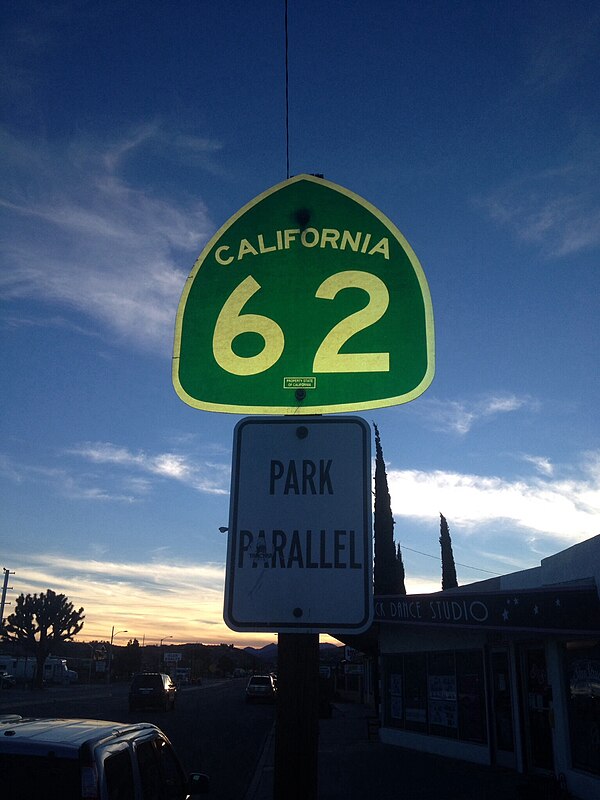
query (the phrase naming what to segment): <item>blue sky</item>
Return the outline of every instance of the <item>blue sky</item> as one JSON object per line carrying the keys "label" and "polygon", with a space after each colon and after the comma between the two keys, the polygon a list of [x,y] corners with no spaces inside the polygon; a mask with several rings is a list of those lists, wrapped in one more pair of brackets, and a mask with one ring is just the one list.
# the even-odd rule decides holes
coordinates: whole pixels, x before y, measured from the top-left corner
{"label": "blue sky", "polygon": [[[1,153],[0,161],[2,386],[0,468],[2,565],[14,571],[9,599],[23,591],[60,590],[86,609],[85,638],[108,638],[113,627],[145,640],[268,642],[272,635],[234,634],[221,621],[226,539],[217,529],[227,523],[233,426],[239,417],[190,409],[175,395],[170,374],[176,310],[186,277],[209,237],[249,200],[286,178],[283,2],[33,2],[5,3],[0,35]],[[389,217],[413,246],[430,284],[436,331],[436,375],[430,388],[415,402],[363,414],[380,428],[409,593],[440,589],[439,512],[448,518],[460,584],[540,564],[539,559],[600,533],[600,446],[597,421],[600,218],[600,10],[593,2],[328,2],[289,0],[289,149],[291,174],[316,172],[362,196]]]}

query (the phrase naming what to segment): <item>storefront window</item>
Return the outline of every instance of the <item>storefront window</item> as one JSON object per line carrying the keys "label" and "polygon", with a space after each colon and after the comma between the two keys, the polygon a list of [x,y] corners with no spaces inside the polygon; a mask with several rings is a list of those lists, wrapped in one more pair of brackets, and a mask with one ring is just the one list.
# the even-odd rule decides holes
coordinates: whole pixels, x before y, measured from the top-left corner
{"label": "storefront window", "polygon": [[390,677],[390,717],[395,720],[402,721],[404,718],[403,695],[402,690],[403,677],[401,673],[393,673]]}
{"label": "storefront window", "polygon": [[485,702],[485,691],[482,655],[480,651],[456,651],[457,690],[459,735],[461,740],[483,743],[487,741]]}
{"label": "storefront window", "polygon": [[600,643],[596,642],[574,642],[567,645],[565,661],[567,688],[569,726],[571,746],[572,767],[600,775]]}
{"label": "storefront window", "polygon": [[404,678],[405,690],[404,697],[405,725],[406,729],[421,732],[427,732],[427,679],[426,658],[424,654],[405,655],[404,662]]}
{"label": "storefront window", "polygon": [[493,651],[490,656],[493,721],[495,747],[498,752],[514,753],[514,737],[510,669],[508,653],[507,649]]}
{"label": "storefront window", "polygon": [[553,704],[553,692],[548,676],[546,657],[544,648],[540,646],[524,646],[522,650],[523,664],[523,674],[527,703],[525,722],[526,745],[528,758],[532,767],[549,771],[553,771],[554,761],[552,726]]}
{"label": "storefront window", "polygon": [[458,716],[456,678],[454,653],[431,653],[428,657],[428,695],[430,734],[439,735],[454,738],[458,736]]}
{"label": "storefront window", "polygon": [[386,687],[385,724],[391,726],[432,735],[477,742],[486,742],[485,700],[482,655],[480,651],[446,651],[426,654],[389,655],[385,660]]}
{"label": "storefront window", "polygon": [[385,724],[394,727],[404,727],[404,669],[403,656],[399,655],[386,658],[386,690],[385,695],[387,700],[384,706],[385,720]]}

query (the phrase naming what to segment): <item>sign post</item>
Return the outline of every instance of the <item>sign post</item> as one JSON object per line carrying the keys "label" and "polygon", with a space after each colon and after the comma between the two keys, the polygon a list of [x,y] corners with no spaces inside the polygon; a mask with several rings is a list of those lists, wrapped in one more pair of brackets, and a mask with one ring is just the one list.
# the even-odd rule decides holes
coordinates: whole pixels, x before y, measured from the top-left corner
{"label": "sign post", "polygon": [[319,663],[319,634],[281,633],[278,638],[278,693],[276,719],[276,735],[274,759],[274,800],[317,800],[318,792]]}
{"label": "sign post", "polygon": [[317,778],[319,686],[319,633],[362,632],[370,626],[372,619],[372,533],[370,427],[361,417],[306,417],[244,418],[235,427],[224,614],[227,624],[235,630],[278,631],[278,692],[274,782],[275,800],[316,800]]}
{"label": "sign post", "polygon": [[224,617],[232,630],[279,632],[279,694],[274,778],[275,800],[317,800],[318,677],[318,633],[359,633],[368,629],[372,620],[372,582],[370,430],[362,418],[315,416],[389,406],[413,400],[426,390],[434,376],[434,327],[429,287],[418,259],[403,235],[383,213],[353,192],[316,176],[299,175],[270,188],[239,210],[208,242],[187,279],[177,313],[172,373],[174,388],[183,401],[199,409],[239,414],[280,415],[260,422],[249,417],[235,427]]}

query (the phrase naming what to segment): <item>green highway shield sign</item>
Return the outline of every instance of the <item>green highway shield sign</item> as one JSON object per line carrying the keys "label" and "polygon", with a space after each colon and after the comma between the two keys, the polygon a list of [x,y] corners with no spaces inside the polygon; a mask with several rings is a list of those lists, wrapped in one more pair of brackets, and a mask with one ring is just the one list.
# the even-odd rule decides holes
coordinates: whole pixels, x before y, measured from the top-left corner
{"label": "green highway shield sign", "polygon": [[247,204],[214,235],[198,258],[186,283],[177,314],[173,364],[173,384],[179,396],[191,406],[206,410],[244,414],[322,414],[388,406],[410,401],[426,390],[434,376],[434,346],[433,313],[428,285],[420,263],[401,233],[385,215],[359,196],[338,185],[310,175],[299,175],[272,187]]}

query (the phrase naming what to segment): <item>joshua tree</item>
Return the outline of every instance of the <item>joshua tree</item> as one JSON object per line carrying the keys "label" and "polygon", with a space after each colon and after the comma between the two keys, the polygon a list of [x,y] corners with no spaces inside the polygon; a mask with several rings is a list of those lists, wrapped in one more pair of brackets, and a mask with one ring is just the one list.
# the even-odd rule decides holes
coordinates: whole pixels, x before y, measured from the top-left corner
{"label": "joshua tree", "polygon": [[15,610],[6,620],[2,629],[2,640],[21,643],[26,651],[35,656],[37,664],[36,685],[40,687],[43,685],[44,663],[52,648],[57,643],[73,639],[83,626],[83,608],[75,611],[73,605],[65,595],[56,593],[49,589],[46,593],[21,595],[16,599]]}
{"label": "joshua tree", "polygon": [[449,528],[445,518],[440,512],[440,537],[442,572],[442,590],[457,588],[458,586],[456,571]]}

